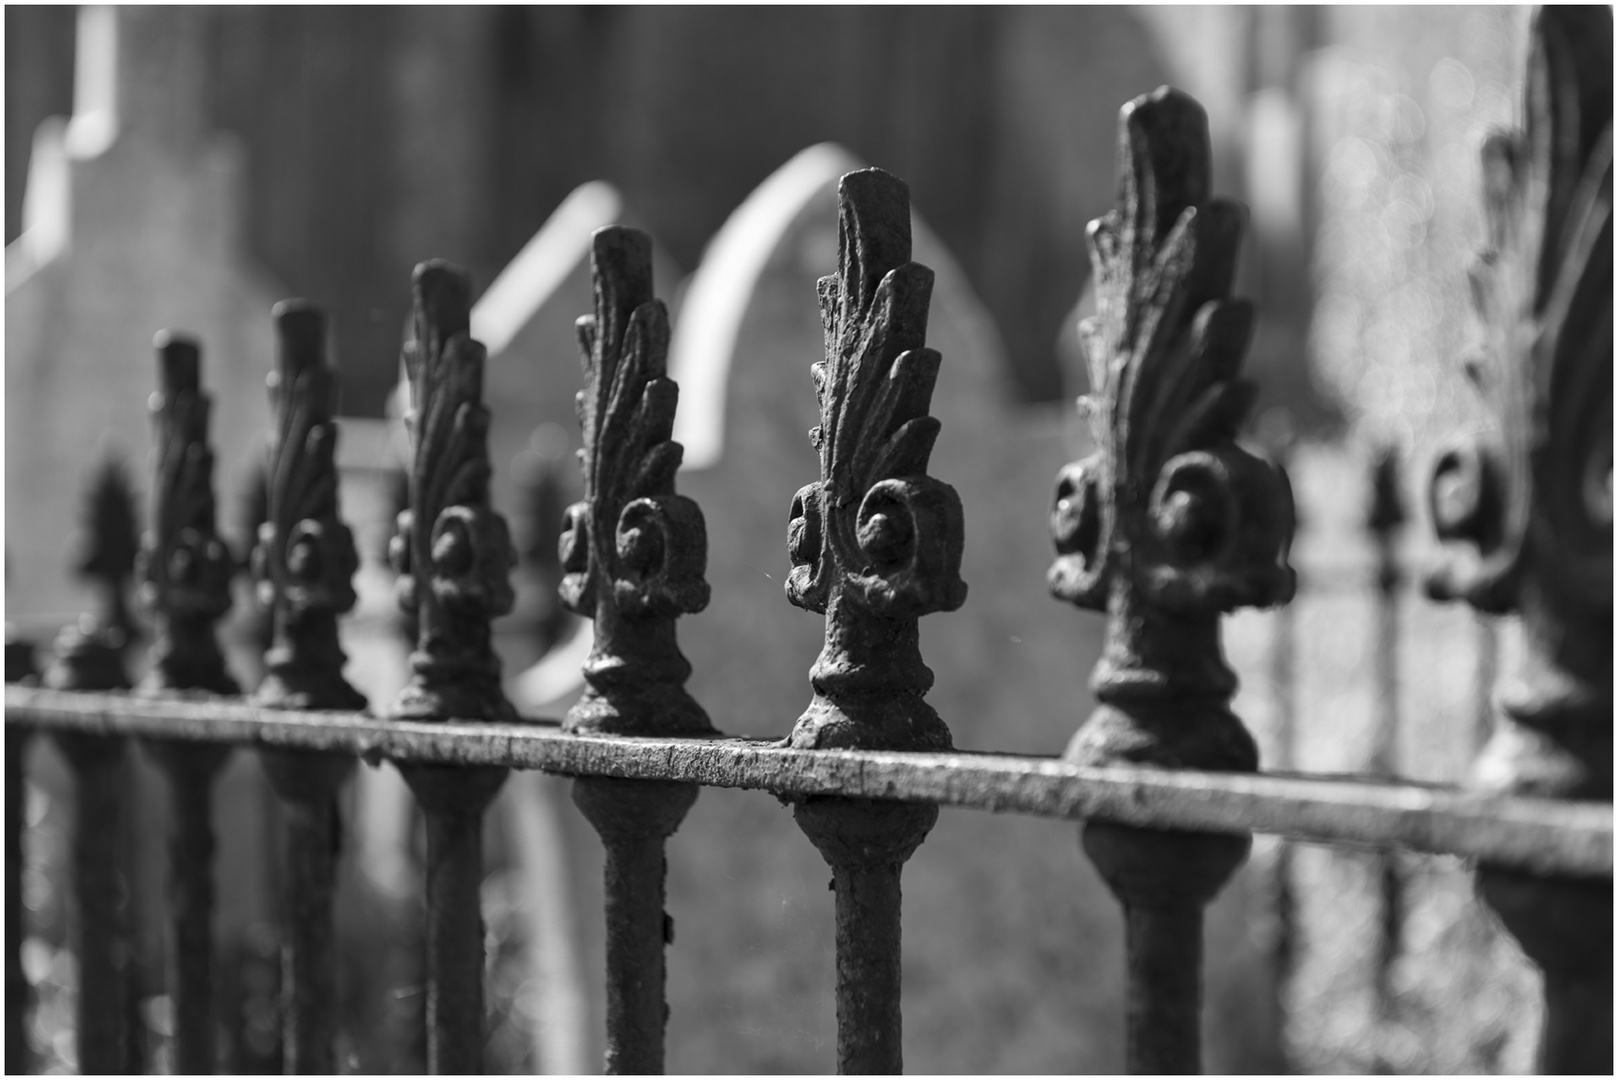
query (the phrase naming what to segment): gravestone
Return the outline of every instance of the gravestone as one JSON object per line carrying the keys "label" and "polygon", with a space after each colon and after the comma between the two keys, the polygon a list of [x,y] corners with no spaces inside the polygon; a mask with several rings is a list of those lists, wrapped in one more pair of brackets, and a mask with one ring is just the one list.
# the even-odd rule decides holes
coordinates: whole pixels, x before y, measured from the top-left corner
{"label": "gravestone", "polygon": [[212,431],[222,523],[236,520],[230,504],[238,477],[261,444],[252,436],[265,429],[264,378],[272,366],[274,339],[269,307],[281,294],[247,255],[240,233],[243,164],[236,142],[204,124],[202,91],[207,13],[194,8],[83,8],[79,17],[74,118],[48,120],[37,133],[24,207],[24,231],[6,250],[6,541],[13,568],[7,610],[63,621],[85,606],[89,593],[65,574],[64,540],[76,523],[83,485],[102,452],[122,455],[137,478],[148,473],[152,424],[145,405],[157,382],[152,336],[167,326],[195,334],[202,340],[205,388],[213,397]]}
{"label": "gravestone", "polygon": [[[708,527],[711,606],[683,622],[681,643],[695,670],[687,687],[723,731],[740,734],[784,736],[812,696],[807,673],[822,645],[823,620],[790,606],[783,593],[787,512],[794,491],[819,475],[807,431],[819,421],[809,368],[823,353],[814,280],[837,265],[837,178],[864,165],[843,149],[825,144],[804,150],[765,181],[712,240],[675,320],[668,365],[682,392],[674,437],[688,448],[679,489],[703,506]],[[917,215],[912,257],[936,272],[927,342],[944,356],[931,411],[943,424],[928,473],[957,488],[965,510],[964,608],[921,620],[922,655],[937,677],[928,699],[949,724],[960,750],[1057,755],[1093,705],[1085,683],[1100,650],[1103,620],[1051,600],[1044,581],[1052,556],[1047,517],[1057,467],[1084,451],[1065,408],[1014,406],[997,331],[954,260]],[[1069,823],[948,810],[904,871],[905,1064],[917,1072],[1109,1071],[1122,1059],[1123,964],[1120,911],[1078,848],[1077,829]],[[825,1070],[835,1057],[833,907],[826,866],[785,813],[757,793],[706,789],[670,846],[670,910],[680,930],[669,960],[669,1061],[677,1070]],[[1210,918],[1210,998],[1239,993],[1229,954],[1242,943],[1240,893]],[[1214,1069],[1241,1056],[1215,1031],[1207,1057]]]}

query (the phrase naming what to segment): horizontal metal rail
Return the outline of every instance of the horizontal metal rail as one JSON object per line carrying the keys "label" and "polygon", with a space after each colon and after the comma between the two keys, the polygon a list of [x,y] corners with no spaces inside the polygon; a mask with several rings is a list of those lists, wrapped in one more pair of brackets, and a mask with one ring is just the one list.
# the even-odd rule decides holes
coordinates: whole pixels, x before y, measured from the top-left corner
{"label": "horizontal metal rail", "polygon": [[1098,819],[1139,827],[1227,833],[1258,831],[1310,842],[1386,846],[1460,856],[1548,875],[1612,877],[1612,804],[1488,796],[1441,786],[1295,774],[1242,774],[1148,768],[1081,768],[1053,758],[965,752],[941,753],[794,750],[754,737],[636,738],[566,734],[552,720],[511,723],[429,723],[379,720],[359,713],[277,711],[225,699],[146,699],[114,694],[5,687],[5,722],[54,730],[352,753],[367,760],[534,769],[570,775],[685,781],[707,786],[758,789],[782,796],[837,796],[910,801],[1062,819]]}

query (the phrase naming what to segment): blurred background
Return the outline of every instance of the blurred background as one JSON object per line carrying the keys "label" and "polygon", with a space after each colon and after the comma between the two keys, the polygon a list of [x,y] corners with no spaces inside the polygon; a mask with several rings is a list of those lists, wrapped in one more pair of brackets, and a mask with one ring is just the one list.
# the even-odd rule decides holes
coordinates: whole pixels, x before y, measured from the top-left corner
{"label": "blurred background", "polygon": [[[1074,324],[1089,300],[1085,224],[1113,205],[1118,106],[1167,82],[1195,95],[1209,111],[1216,191],[1251,209],[1237,289],[1260,313],[1246,371],[1262,385],[1250,436],[1286,458],[1300,504],[1299,599],[1286,613],[1243,613],[1228,621],[1227,647],[1268,766],[1459,781],[1487,723],[1482,689],[1513,632],[1420,599],[1425,467],[1439,438],[1478,419],[1457,372],[1474,336],[1463,271],[1482,238],[1478,146],[1517,111],[1528,11],[1514,7],[569,8],[393,7],[78,8],[10,6],[5,9],[7,617],[43,646],[92,596],[65,564],[86,487],[106,461],[121,461],[144,492],[154,331],[179,325],[202,335],[213,393],[222,533],[247,542],[275,299],[307,295],[328,306],[342,386],[344,510],[362,544],[361,609],[344,633],[355,684],[385,702],[404,676],[381,551],[397,491],[396,378],[412,265],[431,256],[462,263],[485,288],[498,501],[524,547],[520,610],[503,624],[500,643],[520,706],[550,716],[567,708],[570,625],[553,601],[555,517],[573,494],[571,394],[579,379],[570,321],[590,306],[580,227],[621,219],[653,234],[675,327],[715,324],[714,291],[743,281],[729,333],[676,342],[688,447],[711,445],[680,483],[707,511],[715,607],[684,623],[694,692],[725,731],[778,735],[796,718],[820,627],[780,599],[786,503],[814,473],[808,365],[819,357],[812,278],[833,268],[830,184],[839,168],[875,163],[910,182],[920,259],[939,270],[931,339],[945,352],[936,475],[961,487],[968,520],[968,607],[924,624],[924,654],[941,675],[933,698],[965,748],[1056,754],[1090,705],[1079,678],[1099,652],[1099,619],[1042,600],[1050,478],[1087,444],[1070,404],[1087,387]],[[1460,862],[1286,846],[1265,840],[1209,917],[1208,1064],[1212,1071],[1525,1071],[1539,1024],[1535,973],[1474,903]],[[1121,1060],[1121,920],[1065,825],[949,812],[906,872],[906,1063],[916,1071],[1113,1071]],[[833,1063],[831,909],[822,864],[771,799],[711,790],[671,844],[670,1071],[827,1071]],[[601,1053],[600,847],[553,777],[513,777],[489,828],[490,1072],[594,1069]],[[342,920],[346,1068],[420,1071],[420,845],[407,793],[389,768],[363,769],[349,800]],[[222,1062],[233,1071],[277,1070],[277,811],[248,755],[239,755],[220,799]],[[30,783],[28,978],[35,984],[34,1049],[44,1071],[73,1070],[71,915],[65,903],[68,777],[43,746]],[[148,1066],[164,1065],[160,939],[163,791],[146,769],[130,898],[142,911],[140,1024]],[[229,634],[244,682],[256,671],[254,611],[244,587]],[[1377,466],[1403,521],[1371,513]],[[1378,559],[1394,560],[1400,584],[1377,592]]]}

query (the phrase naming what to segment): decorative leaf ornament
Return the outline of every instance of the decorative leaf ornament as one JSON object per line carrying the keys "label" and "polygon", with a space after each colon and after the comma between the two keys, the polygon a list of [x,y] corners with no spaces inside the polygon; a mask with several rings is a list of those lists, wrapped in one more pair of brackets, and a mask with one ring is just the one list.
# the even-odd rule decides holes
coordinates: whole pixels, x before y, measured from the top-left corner
{"label": "decorative leaf ornament", "polygon": [[351,581],[359,563],[351,531],[337,518],[336,426],[332,417],[336,391],[335,374],[324,355],[325,315],[317,304],[292,299],[276,305],[273,313],[280,340],[278,367],[267,379],[275,422],[266,462],[266,520],[260,525],[251,560],[260,603],[273,612],[274,638],[266,660],[269,673],[255,695],[261,703],[295,707],[362,708],[366,700],[341,677],[345,658],[337,639],[336,618],[357,602]]}
{"label": "decorative leaf ornament", "polygon": [[927,413],[942,358],[924,345],[933,272],[912,261],[908,186],[877,168],[846,174],[839,183],[839,272],[818,281],[826,357],[812,368],[822,422],[809,435],[820,457],[821,479],[796,493],[790,514],[789,551],[793,565],[785,587],[792,604],[826,615],[825,646],[810,674],[816,697],[789,737],[792,746],[909,749],[949,748],[949,730],[922,697],[932,684],[932,673],[920,659],[918,617],[961,607],[967,591],[959,573],[964,537],[961,503],[953,488],[925,474],[941,424]]}
{"label": "decorative leaf ornament", "polygon": [[221,694],[237,693],[238,687],[226,669],[213,626],[231,607],[230,585],[235,560],[217,534],[212,475],[214,458],[206,440],[211,401],[200,389],[200,348],[194,340],[164,331],[154,340],[159,362],[159,388],[149,401],[154,420],[156,469],[151,526],[139,561],[140,599],[153,614],[157,627],[151,671],[142,687],[149,690],[203,690]]}
{"label": "decorative leaf ornament", "polygon": [[1502,682],[1502,704],[1509,720],[1477,766],[1482,785],[1549,795],[1611,798],[1613,455],[1612,24],[1609,6],[1586,8],[1545,7],[1535,18],[1526,93],[1526,131],[1492,134],[1482,152],[1488,245],[1471,272],[1474,301],[1485,330],[1483,352],[1465,368],[1495,420],[1486,431],[1458,440],[1438,458],[1429,494],[1432,516],[1447,558],[1428,583],[1437,598],[1463,599],[1486,613],[1520,612],[1527,646],[1517,675]]}
{"label": "decorative leaf ornament", "polygon": [[1286,560],[1294,522],[1290,487],[1280,470],[1235,443],[1237,428],[1252,403],[1255,387],[1238,377],[1253,322],[1250,304],[1228,298],[1245,214],[1239,204],[1209,197],[1209,139],[1205,112],[1191,97],[1167,86],[1124,105],[1120,115],[1119,206],[1088,228],[1099,311],[1080,326],[1089,362],[1091,392],[1080,400],[1099,449],[1061,471],[1051,520],[1058,556],[1048,575],[1054,596],[1108,614],[1107,644],[1091,683],[1102,705],[1075,738],[1068,756],[1088,763],[1127,760],[1210,768],[1253,769],[1257,754],[1251,738],[1227,708],[1236,680],[1220,655],[1218,618],[1225,610],[1286,602],[1294,591],[1294,575]]}
{"label": "decorative leaf ornament", "polygon": [[704,578],[707,545],[704,517],[695,502],[673,491],[683,448],[671,439],[679,388],[665,375],[669,332],[666,307],[653,297],[650,237],[637,230],[612,225],[593,233],[591,260],[596,312],[577,321],[586,385],[576,398],[584,441],[579,453],[586,497],[566,510],[560,544],[563,575],[559,593],[568,609],[594,619],[594,645],[583,669],[588,688],[566,718],[566,729],[630,733],[712,731],[707,715],[682,687],[691,670],[676,641],[675,618],[705,609],[711,592]]}
{"label": "decorative leaf ornament", "polygon": [[514,598],[508,576],[516,560],[505,520],[489,506],[488,409],[481,403],[485,348],[470,337],[470,279],[464,270],[436,259],[416,266],[414,277],[414,340],[405,343],[403,357],[411,388],[411,410],[405,419],[411,438],[409,508],[398,515],[396,535],[389,545],[400,605],[419,619],[417,646],[411,657],[412,678],[390,711],[396,717],[417,719],[511,720],[516,716],[500,687],[500,663],[492,648],[490,620],[511,610]]}

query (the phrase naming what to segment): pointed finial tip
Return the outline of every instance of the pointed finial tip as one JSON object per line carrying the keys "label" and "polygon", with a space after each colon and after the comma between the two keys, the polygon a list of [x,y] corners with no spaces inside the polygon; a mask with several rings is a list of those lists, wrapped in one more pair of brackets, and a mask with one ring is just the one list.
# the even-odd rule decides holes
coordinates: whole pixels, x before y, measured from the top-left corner
{"label": "pointed finial tip", "polygon": [[321,305],[308,299],[289,299],[278,302],[272,309],[272,316],[275,321],[280,341],[280,354],[283,365],[300,369],[318,365],[322,362],[325,330],[325,312]]}
{"label": "pointed finial tip", "polygon": [[434,259],[417,264],[413,273],[413,289],[417,310],[445,337],[469,329],[472,284],[470,274],[463,268],[446,260]]}
{"label": "pointed finial tip", "polygon": [[196,338],[183,332],[165,328],[154,335],[153,346],[158,355],[160,383],[165,389],[173,391],[200,389],[200,343]]}

